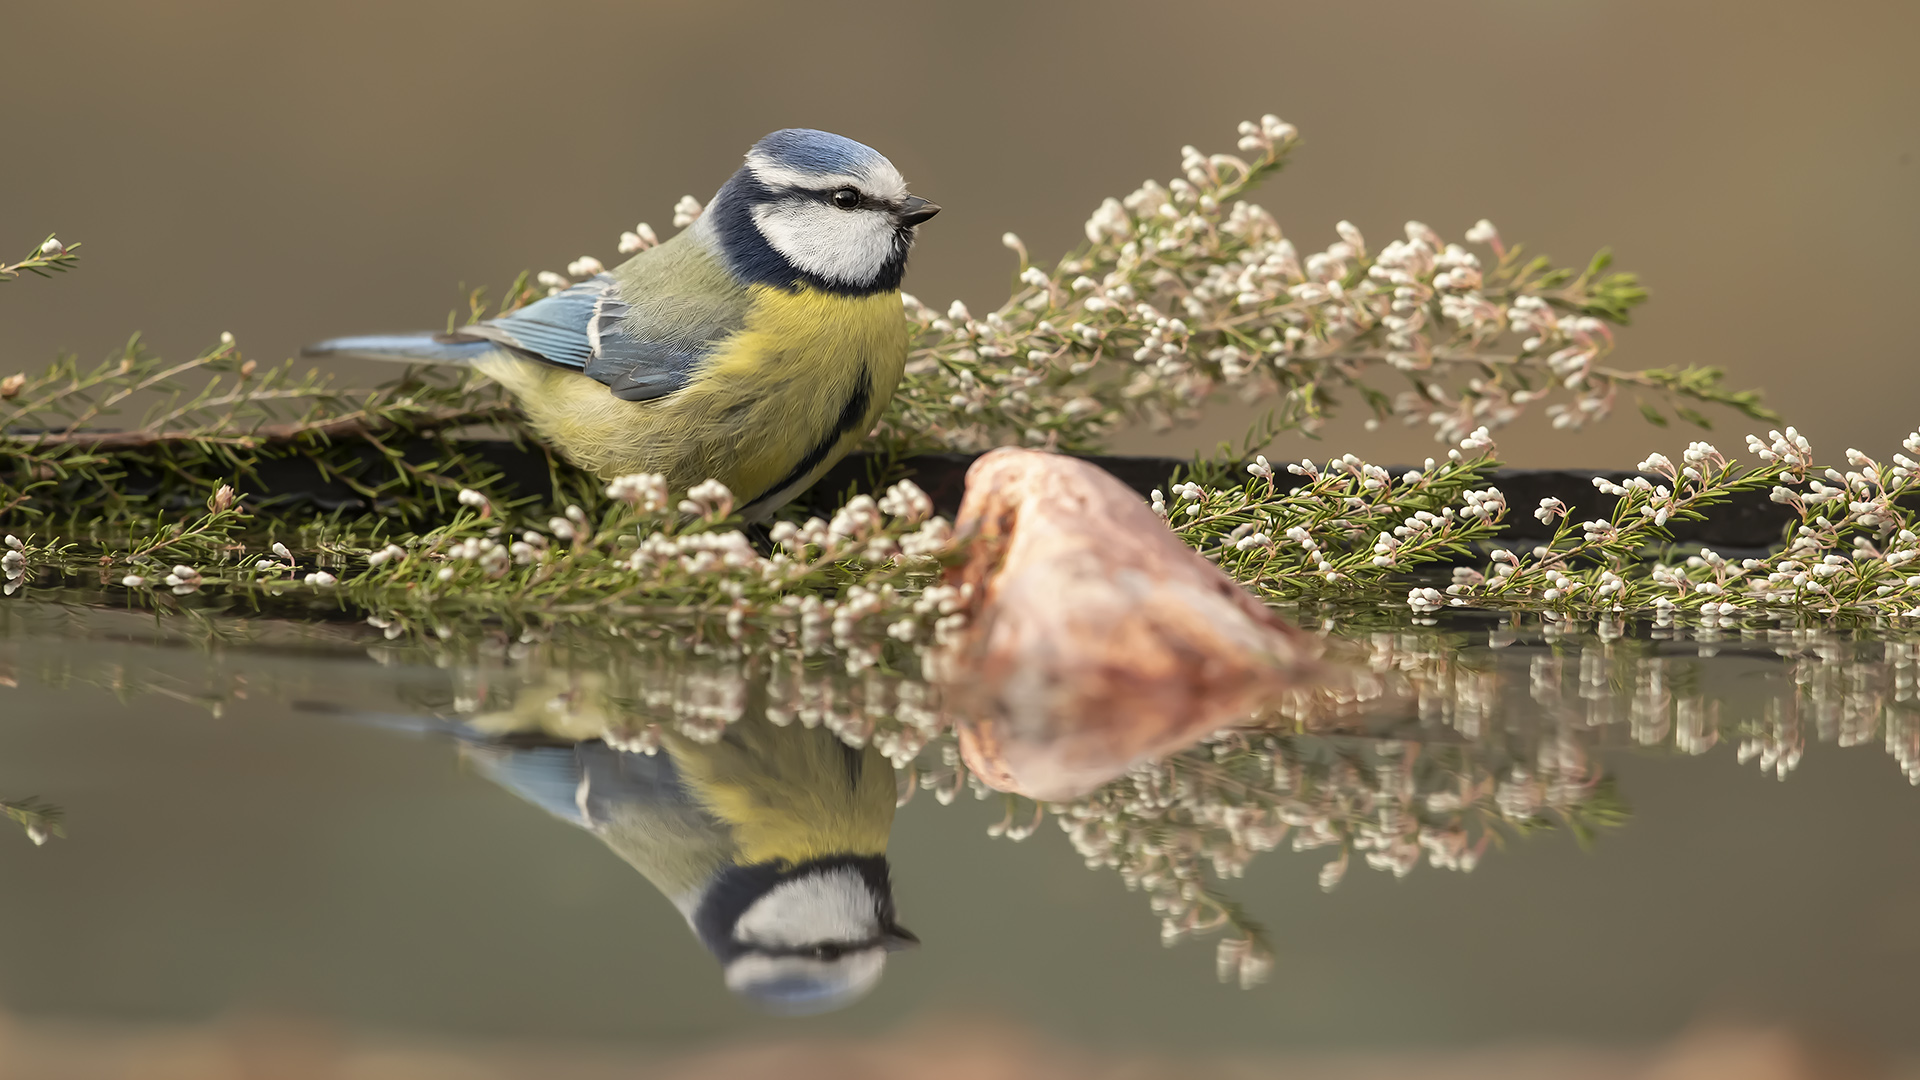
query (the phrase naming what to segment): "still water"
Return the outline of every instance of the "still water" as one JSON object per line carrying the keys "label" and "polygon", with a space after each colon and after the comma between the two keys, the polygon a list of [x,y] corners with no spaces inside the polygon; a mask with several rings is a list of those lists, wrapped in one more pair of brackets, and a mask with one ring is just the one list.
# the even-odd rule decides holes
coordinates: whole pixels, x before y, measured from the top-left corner
{"label": "still water", "polygon": [[[376,626],[337,610],[130,612],[85,590],[37,589],[0,602],[0,798],[57,804],[64,835],[37,847],[17,831],[0,837],[0,995],[20,1021],[193,1025],[242,1012],[317,1017],[341,1028],[445,1039],[574,1040],[676,1053],[794,1036],[867,1039],[944,1016],[991,1017],[1072,1045],[1155,1055],[1440,1050],[1511,1044],[1652,1045],[1714,1018],[1815,1028],[1900,1056],[1920,1051],[1910,974],[1920,959],[1920,673],[1913,640],[1833,629],[1409,621],[1383,612],[1344,613],[1327,632],[1358,674],[1338,704],[1293,714],[1287,730],[1222,735],[1071,804],[1041,808],[972,783],[939,720],[937,694],[895,658],[860,671],[786,641],[743,643],[669,624],[546,628]],[[622,847],[605,823],[659,796],[662,761],[736,744],[750,739],[825,739],[874,779],[905,799],[884,838],[897,919],[921,944],[886,953],[878,989],[841,1010],[803,1018],[771,1015],[734,993],[647,860],[648,817]],[[1169,948],[1151,894],[1182,895],[1173,867],[1201,870],[1197,923],[1232,915],[1273,956],[1270,977],[1246,990],[1217,933],[1175,935]],[[749,792],[785,781],[737,761],[732,784]],[[834,735],[879,749],[841,752]]]}

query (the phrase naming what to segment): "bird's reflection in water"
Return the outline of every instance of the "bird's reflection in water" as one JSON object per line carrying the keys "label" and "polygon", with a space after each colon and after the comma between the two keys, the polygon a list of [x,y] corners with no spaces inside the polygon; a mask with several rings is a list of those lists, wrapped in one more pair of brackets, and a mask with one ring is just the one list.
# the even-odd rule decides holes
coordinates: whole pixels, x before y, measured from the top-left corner
{"label": "bird's reflection in water", "polygon": [[[570,689],[556,680],[523,687],[510,710],[448,720],[390,719],[399,726],[451,734],[477,771],[533,805],[592,833],[671,900],[722,966],[728,988],[772,1011],[799,1015],[837,1009],[868,993],[880,980],[888,953],[918,943],[896,920],[886,850],[897,800],[894,768],[877,749],[851,747],[825,729],[772,724],[758,708],[721,729],[694,735],[662,726],[644,752],[619,742],[597,715],[618,708],[576,677]],[[582,709],[554,710],[551,703],[583,695],[601,698]]]}

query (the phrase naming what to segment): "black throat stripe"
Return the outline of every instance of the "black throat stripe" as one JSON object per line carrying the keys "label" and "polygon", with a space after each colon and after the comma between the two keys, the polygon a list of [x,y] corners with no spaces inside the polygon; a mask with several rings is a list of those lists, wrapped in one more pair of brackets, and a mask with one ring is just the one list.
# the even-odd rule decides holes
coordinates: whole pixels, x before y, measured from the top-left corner
{"label": "black throat stripe", "polygon": [[821,440],[817,442],[785,477],[755,497],[742,511],[750,511],[802,480],[822,463],[835,447],[847,434],[856,430],[864,421],[871,406],[873,390],[871,371],[867,366],[862,365],[853,390],[843,405],[834,427]]}

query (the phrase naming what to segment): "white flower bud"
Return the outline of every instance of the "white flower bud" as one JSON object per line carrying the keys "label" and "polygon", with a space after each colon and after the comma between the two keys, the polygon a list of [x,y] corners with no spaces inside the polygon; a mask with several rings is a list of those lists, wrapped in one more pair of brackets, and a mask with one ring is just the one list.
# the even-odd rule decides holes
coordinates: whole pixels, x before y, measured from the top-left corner
{"label": "white flower bud", "polygon": [[1342,220],[1336,224],[1336,230],[1344,242],[1351,247],[1356,255],[1364,255],[1366,251],[1365,241],[1360,231],[1350,221]]}

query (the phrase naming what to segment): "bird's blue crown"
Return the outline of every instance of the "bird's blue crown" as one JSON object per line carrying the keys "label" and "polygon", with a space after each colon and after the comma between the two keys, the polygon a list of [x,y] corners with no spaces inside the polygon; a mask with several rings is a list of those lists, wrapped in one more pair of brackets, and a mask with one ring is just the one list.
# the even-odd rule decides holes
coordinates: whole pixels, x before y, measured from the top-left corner
{"label": "bird's blue crown", "polygon": [[886,159],[871,147],[839,135],[814,129],[793,128],[776,131],[764,137],[753,147],[752,154],[766,158],[770,162],[795,170],[826,174],[857,174]]}

